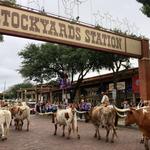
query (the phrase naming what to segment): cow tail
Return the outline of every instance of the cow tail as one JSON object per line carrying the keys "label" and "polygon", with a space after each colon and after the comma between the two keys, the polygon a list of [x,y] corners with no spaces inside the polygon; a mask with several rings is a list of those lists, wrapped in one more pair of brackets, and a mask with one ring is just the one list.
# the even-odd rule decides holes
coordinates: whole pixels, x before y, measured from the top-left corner
{"label": "cow tail", "polygon": [[5,115],[5,123],[7,130],[7,134],[9,132],[9,128],[11,121],[11,112],[9,110]]}
{"label": "cow tail", "polygon": [[115,127],[119,126],[118,125],[118,116],[116,111],[115,120]]}
{"label": "cow tail", "polygon": [[72,129],[74,133],[75,130],[75,122],[73,118],[72,125]]}

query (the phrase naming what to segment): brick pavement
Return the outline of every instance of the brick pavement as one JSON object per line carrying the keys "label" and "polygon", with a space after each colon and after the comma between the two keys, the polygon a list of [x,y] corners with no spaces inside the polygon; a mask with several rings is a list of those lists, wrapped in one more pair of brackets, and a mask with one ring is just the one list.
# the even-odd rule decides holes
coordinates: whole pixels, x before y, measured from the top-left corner
{"label": "brick pavement", "polygon": [[31,118],[31,129],[28,133],[25,129],[25,125],[23,128],[23,131],[15,131],[15,130],[11,128],[9,136],[7,141],[0,141],[0,150],[102,150],[144,150],[144,146],[143,145],[139,143],[140,139],[140,134],[138,130],[127,128],[118,127],[117,134],[118,132],[118,136],[117,140],[115,137],[115,143],[105,142],[105,134],[104,129],[100,130],[102,138],[102,140],[98,140],[94,138],[93,137],[94,133],[94,129],[92,124],[91,123],[79,122],[79,129],[81,137],[79,141],[76,137],[72,136],[70,140],[65,139],[67,138],[61,137],[62,132],[61,131],[59,127],[58,131],[58,135],[57,136],[53,136],[54,127],[52,123],[51,122],[50,118],[46,117],[34,116],[34,114]]}

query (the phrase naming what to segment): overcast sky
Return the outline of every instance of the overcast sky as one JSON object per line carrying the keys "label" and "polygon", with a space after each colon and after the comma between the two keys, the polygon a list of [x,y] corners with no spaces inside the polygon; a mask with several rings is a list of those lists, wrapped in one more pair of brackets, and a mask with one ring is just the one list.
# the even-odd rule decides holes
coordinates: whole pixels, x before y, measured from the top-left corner
{"label": "overcast sky", "polygon": [[[75,18],[78,16],[80,17],[79,20],[87,23],[94,24],[98,23],[103,26],[110,28],[117,27],[123,30],[128,30],[128,32],[132,32],[138,35],[143,35],[148,38],[150,38],[150,19],[143,15],[140,9],[142,5],[136,2],[136,0],[76,0],[81,2],[79,5],[73,3],[75,0],[23,0],[18,0],[17,3],[25,6],[32,7],[38,9],[43,9],[47,12],[58,15],[71,18]],[[8,36],[4,36],[4,42],[0,43],[0,91],[6,89],[15,84],[22,83],[24,79],[18,74],[17,70],[21,64],[21,58],[19,58],[18,53],[20,51],[28,44],[33,43],[42,43],[39,41],[32,40],[20,38]],[[133,66],[137,66],[136,61],[133,61]],[[72,1],[72,4],[68,3]]]}

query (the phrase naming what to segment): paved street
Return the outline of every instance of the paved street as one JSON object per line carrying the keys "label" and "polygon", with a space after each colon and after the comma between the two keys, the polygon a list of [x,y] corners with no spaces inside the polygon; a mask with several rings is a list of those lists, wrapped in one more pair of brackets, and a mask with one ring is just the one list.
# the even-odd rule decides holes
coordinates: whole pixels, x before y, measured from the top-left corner
{"label": "paved street", "polygon": [[73,137],[69,140],[61,136],[62,133],[59,127],[58,131],[58,135],[53,137],[53,133],[54,127],[51,121],[48,117],[38,116],[34,116],[34,114],[31,118],[31,128],[29,132],[28,133],[25,129],[25,125],[24,123],[23,131],[16,131],[12,128],[10,129],[10,133],[7,141],[0,141],[0,150],[80,150],[78,149],[85,150],[137,150],[144,150],[144,146],[143,145],[139,143],[140,139],[140,132],[135,129],[131,129],[127,128],[119,127],[117,131],[118,133],[118,137],[119,138],[115,139],[115,143],[106,143],[104,138],[105,134],[104,130],[102,128],[101,131],[102,140],[98,140],[94,138],[93,139],[94,130],[93,125],[89,123],[81,122],[79,122],[79,129],[81,137],[79,141],[76,137],[72,136]]}

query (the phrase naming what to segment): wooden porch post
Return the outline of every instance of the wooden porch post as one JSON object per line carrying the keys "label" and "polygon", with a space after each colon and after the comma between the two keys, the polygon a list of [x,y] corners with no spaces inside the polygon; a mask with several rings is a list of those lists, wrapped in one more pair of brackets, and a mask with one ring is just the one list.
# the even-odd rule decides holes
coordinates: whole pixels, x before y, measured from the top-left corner
{"label": "wooden porch post", "polygon": [[142,57],[143,58],[139,59],[139,72],[140,88],[140,96],[142,100],[149,100],[150,102],[150,54],[149,45],[149,41],[145,39],[143,39],[142,42]]}

